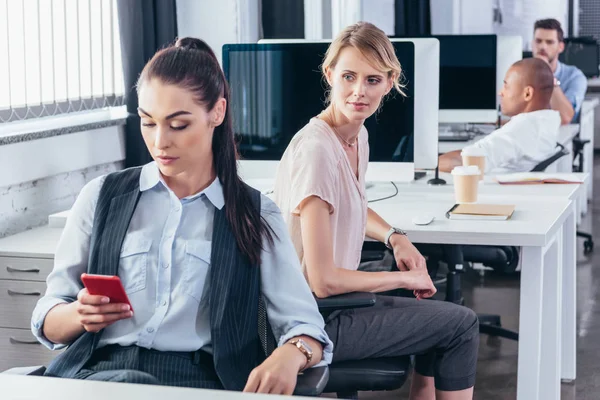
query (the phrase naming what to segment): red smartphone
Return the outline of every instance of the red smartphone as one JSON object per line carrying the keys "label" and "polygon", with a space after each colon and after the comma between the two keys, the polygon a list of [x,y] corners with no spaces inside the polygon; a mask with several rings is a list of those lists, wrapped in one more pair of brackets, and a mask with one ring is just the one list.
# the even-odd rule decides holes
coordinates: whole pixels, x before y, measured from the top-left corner
{"label": "red smartphone", "polygon": [[117,276],[100,275],[83,273],[81,279],[88,292],[93,295],[99,295],[108,297],[110,299],[110,303],[121,303],[128,304],[133,312],[133,309],[126,293],[119,277]]}

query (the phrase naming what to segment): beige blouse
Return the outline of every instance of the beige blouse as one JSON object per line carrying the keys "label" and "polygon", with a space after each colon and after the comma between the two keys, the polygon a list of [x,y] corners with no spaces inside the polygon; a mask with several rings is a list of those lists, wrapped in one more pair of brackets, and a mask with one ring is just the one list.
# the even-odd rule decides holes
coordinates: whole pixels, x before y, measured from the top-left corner
{"label": "beige blouse", "polygon": [[367,212],[367,199],[365,191],[365,176],[369,158],[368,135],[366,128],[362,126],[358,138],[358,180],[352,169],[350,162],[336,134],[327,123],[317,118],[313,118],[294,137],[287,148],[278,167],[274,190],[274,201],[280,208],[306,276],[306,267],[303,248],[301,227],[298,206],[308,197],[317,196],[329,204],[330,210],[330,220],[333,236],[333,244],[334,262],[337,267],[353,270],[357,269],[360,262],[362,245],[365,237]]}

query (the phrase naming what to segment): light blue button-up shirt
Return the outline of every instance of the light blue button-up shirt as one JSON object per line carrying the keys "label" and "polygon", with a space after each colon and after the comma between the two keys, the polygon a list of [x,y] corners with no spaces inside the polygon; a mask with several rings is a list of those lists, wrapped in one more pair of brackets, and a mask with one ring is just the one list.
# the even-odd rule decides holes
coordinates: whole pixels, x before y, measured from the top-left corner
{"label": "light blue button-up shirt", "polygon": [[[164,351],[194,351],[201,348],[211,353],[211,337],[207,289],[210,285],[208,272],[211,260],[211,244],[215,209],[221,209],[224,205],[223,189],[218,179],[200,193],[179,200],[165,184],[155,163],[143,166],[140,177],[140,197],[122,246],[118,272],[135,312],[132,318],[118,321],[105,329],[99,343],[100,347],[111,344],[134,345]],[[271,200],[262,195],[261,202],[261,215],[275,232],[274,246],[265,241],[261,257],[261,289],[265,299],[269,321],[280,345],[297,335],[307,335],[324,344],[323,361],[331,362],[333,345],[324,331],[324,321],[302,273],[299,261],[279,210]],[[32,331],[39,341],[51,349],[59,349],[66,345],[53,343],[43,336],[43,323],[48,311],[58,304],[74,301],[79,291],[83,288],[80,277],[87,269],[93,218],[100,190],[105,178],[101,177],[92,181],[83,188],[72,209],[55,253],[55,266],[47,281],[47,291],[34,310],[32,320]]]}
{"label": "light blue button-up shirt", "polygon": [[581,107],[584,100],[587,89],[587,79],[581,70],[574,66],[564,64],[558,61],[557,64],[557,68],[553,75],[560,81],[560,86],[568,100],[571,102],[575,112],[573,120],[575,123],[578,119]]}

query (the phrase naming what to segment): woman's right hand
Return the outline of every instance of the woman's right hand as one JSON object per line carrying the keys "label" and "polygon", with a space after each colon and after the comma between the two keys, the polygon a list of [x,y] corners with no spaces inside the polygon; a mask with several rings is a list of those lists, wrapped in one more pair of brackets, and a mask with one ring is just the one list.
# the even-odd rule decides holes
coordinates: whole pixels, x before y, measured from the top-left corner
{"label": "woman's right hand", "polygon": [[129,305],[121,303],[109,303],[110,299],[108,297],[99,295],[91,295],[85,287],[78,294],[75,304],[79,322],[87,332],[98,332],[108,326],[115,322],[123,319],[130,318],[133,314]]}
{"label": "woman's right hand", "polygon": [[413,270],[399,272],[405,275],[406,281],[406,289],[413,290],[416,298],[419,299],[432,297],[437,291],[426,268],[413,269]]}

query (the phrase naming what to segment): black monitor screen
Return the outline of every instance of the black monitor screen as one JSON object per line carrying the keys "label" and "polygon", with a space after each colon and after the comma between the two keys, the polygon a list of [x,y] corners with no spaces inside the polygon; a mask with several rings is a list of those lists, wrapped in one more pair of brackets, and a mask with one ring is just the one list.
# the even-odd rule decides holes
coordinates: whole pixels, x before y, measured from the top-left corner
{"label": "black monitor screen", "polygon": [[[231,90],[230,108],[233,114],[233,124],[242,158],[249,160],[279,160],[294,135],[315,116],[325,108],[326,88],[320,69],[329,43],[294,43],[290,44],[236,44],[223,46],[223,68]],[[414,106],[414,43],[394,43],[397,55],[403,67],[406,98],[398,94],[387,99],[378,113],[364,122],[369,133],[370,161],[388,162],[392,161],[413,162]]]}
{"label": "black monitor screen", "polygon": [[496,35],[440,35],[435,37],[440,41],[440,84],[439,105],[440,109],[483,110],[496,109],[497,90],[496,85],[496,64],[497,60]]}
{"label": "black monitor screen", "polygon": [[559,61],[569,65],[573,65],[580,69],[587,77],[591,78],[599,76],[599,69],[600,59],[598,43],[592,38],[581,37],[579,38],[565,38],[565,49],[559,56]]}

